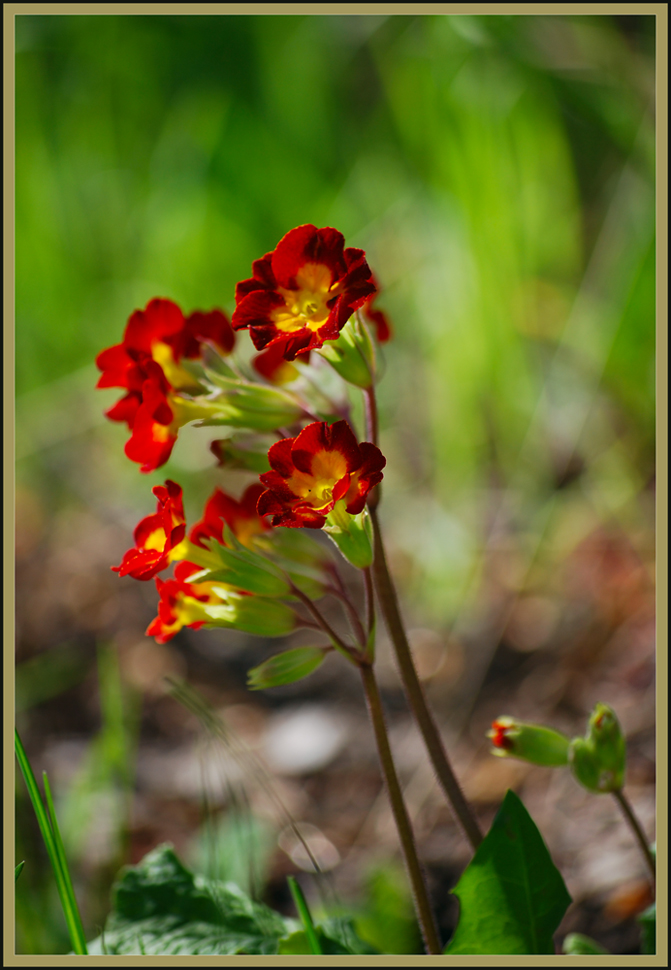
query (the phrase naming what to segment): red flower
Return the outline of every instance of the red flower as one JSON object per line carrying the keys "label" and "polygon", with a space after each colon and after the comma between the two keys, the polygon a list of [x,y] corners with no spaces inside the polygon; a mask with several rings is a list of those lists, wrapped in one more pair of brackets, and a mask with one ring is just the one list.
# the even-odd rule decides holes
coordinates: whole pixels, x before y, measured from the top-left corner
{"label": "red flower", "polygon": [[225,522],[242,545],[247,545],[254,536],[270,529],[270,527],[259,515],[256,508],[259,497],[264,490],[260,484],[253,484],[246,489],[239,502],[218,488],[206,503],[203,518],[192,527],[189,536],[190,542],[205,548],[204,539],[213,538],[220,544],[224,544],[223,530]]}
{"label": "red flower", "polygon": [[293,229],[282,238],[273,252],[253,262],[253,277],[237,284],[235,297],[237,305],[232,318],[233,330],[248,329],[257,351],[281,341],[285,360],[293,360],[297,354],[322,346],[325,341],[335,339],[349,318],[376,291],[363,250],[344,247],[344,237],[335,229],[305,225]]}
{"label": "red flower", "polygon": [[188,577],[199,570],[193,563],[181,562],[176,569],[174,579],[164,581],[157,577],[156,582],[159,594],[158,614],[146,630],[146,634],[155,637],[159,643],[164,643],[174,637],[184,625],[196,630],[202,627],[209,620],[201,605],[222,602],[212,589],[212,583],[188,583]]}
{"label": "red flower", "polygon": [[362,511],[369,491],[382,480],[382,469],[387,462],[377,447],[369,442],[358,443],[346,421],[342,420],[332,425],[322,422],[315,422],[304,428],[296,438],[282,439],[270,448],[268,455],[272,470],[259,476],[266,489],[259,499],[257,507],[259,515],[273,515],[272,526],[322,528],[326,522],[326,517],[338,501],[344,500],[346,512],[354,515]]}
{"label": "red flower", "polygon": [[130,575],[139,580],[148,580],[169,566],[172,558],[171,553],[184,539],[185,531],[185,522],[181,487],[168,479],[164,486],[155,486],[152,491],[158,500],[156,513],[141,520],[134,530],[135,547],[125,553],[121,564],[111,568],[121,576]]}
{"label": "red flower", "polygon": [[235,336],[225,315],[219,309],[206,313],[196,311],[186,318],[178,306],[169,300],[157,298],[149,302],[144,311],[135,311],[129,319],[122,343],[106,349],[97,356],[96,363],[102,372],[97,387],[124,387],[128,393],[105,413],[111,420],[124,421],[133,434],[126,446],[126,454],[131,460],[141,463],[143,472],[152,471],[167,461],[177,436],[179,422],[175,420],[173,392],[195,387],[196,381],[181,365],[181,360],[198,358],[204,342],[209,341],[218,346],[222,353],[227,354],[234,348]]}

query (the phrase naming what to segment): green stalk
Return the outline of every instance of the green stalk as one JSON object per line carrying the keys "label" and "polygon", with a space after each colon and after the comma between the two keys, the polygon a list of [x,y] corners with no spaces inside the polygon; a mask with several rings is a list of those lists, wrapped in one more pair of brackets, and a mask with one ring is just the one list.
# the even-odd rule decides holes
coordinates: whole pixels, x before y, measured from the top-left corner
{"label": "green stalk", "polygon": [[380,695],[372,666],[361,665],[360,670],[369,711],[374,730],[381,765],[412,889],[415,908],[427,951],[430,955],[442,954],[442,950],[433,912],[418,857],[414,836],[396,771],[389,742]]}
{"label": "green stalk", "polygon": [[59,833],[57,837],[58,828],[46,774],[44,774],[50,816],[46,810],[30,764],[17,731],[15,729],[15,747],[16,755],[38,823],[53,870],[61,903],[74,952],[80,956],[88,953],[80,915]]}
{"label": "green stalk", "polygon": [[291,893],[302,923],[313,955],[322,955],[322,951],[307,903],[300,887],[294,877],[288,875],[287,879]]}
{"label": "green stalk", "polygon": [[618,803],[640,847],[651,875],[652,879],[653,889],[655,887],[656,877],[656,863],[642,828],[632,809],[631,805],[621,789],[611,792]]}

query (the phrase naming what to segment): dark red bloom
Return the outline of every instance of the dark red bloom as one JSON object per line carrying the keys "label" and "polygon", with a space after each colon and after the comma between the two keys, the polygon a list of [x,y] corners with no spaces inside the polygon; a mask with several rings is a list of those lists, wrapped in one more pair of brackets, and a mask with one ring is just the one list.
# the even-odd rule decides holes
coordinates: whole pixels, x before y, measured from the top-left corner
{"label": "dark red bloom", "polygon": [[297,355],[322,346],[325,341],[335,339],[349,318],[376,291],[363,250],[344,247],[344,237],[335,229],[305,225],[293,229],[282,238],[273,252],[253,262],[253,277],[237,284],[235,297],[237,305],[232,318],[233,330],[248,329],[257,351],[282,342],[284,359],[291,362]]}
{"label": "dark red bloom", "polygon": [[257,503],[261,494],[264,490],[260,484],[253,484],[246,489],[239,502],[218,488],[207,501],[202,519],[192,527],[189,536],[190,541],[199,546],[205,547],[204,540],[214,538],[219,544],[224,544],[224,523],[226,523],[236,537],[243,545],[247,545],[254,536],[268,530],[270,526],[257,514]]}
{"label": "dark red bloom", "polygon": [[230,353],[236,339],[226,316],[219,309],[205,313],[198,310],[185,318],[179,307],[171,301],[158,298],[150,301],[144,311],[135,311],[128,320],[122,343],[106,349],[97,356],[96,364],[102,372],[97,387],[124,387],[128,393],[105,413],[112,420],[125,422],[133,434],[126,447],[126,455],[133,460],[141,463],[143,472],[152,471],[167,461],[177,436],[178,423],[171,402],[172,392],[194,387],[196,383],[192,375],[181,366],[181,360],[200,357],[203,343],[212,341],[224,355]]}
{"label": "dark red bloom", "polygon": [[156,513],[141,520],[136,527],[134,533],[135,547],[126,552],[120,565],[111,568],[121,576],[130,575],[139,580],[149,580],[168,567],[174,556],[170,555],[182,541],[185,534],[185,521],[181,486],[167,479],[164,486],[156,486],[152,490],[158,501]]}
{"label": "dark red bloom", "polygon": [[376,446],[368,442],[358,443],[347,422],[342,420],[332,425],[322,422],[315,422],[304,428],[296,438],[282,439],[270,448],[268,455],[272,470],[259,476],[267,489],[258,500],[257,510],[260,515],[273,515],[272,526],[322,528],[337,501],[344,500],[346,512],[355,515],[363,510],[369,491],[382,480],[386,460]]}

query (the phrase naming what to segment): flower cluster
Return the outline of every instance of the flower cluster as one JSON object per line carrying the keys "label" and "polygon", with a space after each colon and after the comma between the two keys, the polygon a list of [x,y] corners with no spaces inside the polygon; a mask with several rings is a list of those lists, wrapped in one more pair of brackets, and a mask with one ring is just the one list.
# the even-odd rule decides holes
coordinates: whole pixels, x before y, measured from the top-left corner
{"label": "flower cluster", "polygon": [[192,419],[193,413],[179,393],[197,390],[199,381],[183,366],[182,361],[199,359],[203,344],[210,342],[224,355],[229,355],[235,345],[235,335],[225,314],[216,309],[207,313],[198,311],[185,318],[179,307],[170,300],[157,298],[150,301],[144,310],[136,310],[129,319],[122,342],[101,352],[95,361],[102,372],[97,387],[122,387],[128,392],[106,414],[111,420],[125,422],[132,434],[124,449],[128,458],[141,464],[141,471],[150,473],[168,460],[181,425]]}
{"label": "flower cluster", "polygon": [[[187,531],[181,487],[171,479],[153,488],[157,510],[137,523],[133,544],[114,571],[142,581],[155,580],[159,594],[158,614],[146,632],[164,643],[184,627],[225,626],[269,636],[283,635],[302,621],[292,602],[300,595],[321,596],[325,588],[323,549],[317,543],[295,544],[280,527],[326,531],[349,561],[363,568],[373,560],[365,507],[371,491],[382,479],[385,460],[375,443],[359,440],[343,415],[346,401],[331,400],[320,387],[320,367],[331,366],[348,383],[367,389],[375,377],[375,345],[390,339],[391,329],[384,313],[372,305],[379,291],[362,250],[346,247],[340,231],[306,224],[288,232],[274,250],[252,264],[252,277],[237,284],[231,323],[222,310],[185,314],[169,299],[154,299],[130,316],[122,342],[101,352],[96,361],[102,373],[97,386],[122,388],[126,394],[105,413],[112,420],[126,423],[131,433],[124,452],[144,472],[154,471],[169,459],[180,428],[193,420],[220,428],[224,435],[211,443],[221,468],[242,468],[259,476],[238,500],[218,487],[206,502],[201,519]],[[258,353],[248,364],[234,359],[235,331],[247,330]],[[172,579],[158,576],[174,564]],[[270,432],[280,440],[263,442]]]}

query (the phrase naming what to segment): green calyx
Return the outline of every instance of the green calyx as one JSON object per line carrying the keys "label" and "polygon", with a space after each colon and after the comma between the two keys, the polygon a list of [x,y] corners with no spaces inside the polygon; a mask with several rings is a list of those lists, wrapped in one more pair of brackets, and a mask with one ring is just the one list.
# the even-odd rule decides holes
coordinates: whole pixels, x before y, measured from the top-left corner
{"label": "green calyx", "polygon": [[326,359],[341,377],[349,383],[364,389],[371,387],[374,382],[375,368],[375,353],[373,344],[367,329],[355,315],[348,322],[341,331],[337,340],[326,342],[317,352]]}
{"label": "green calyx", "polygon": [[353,565],[358,568],[365,568],[371,565],[373,561],[373,545],[372,524],[367,509],[354,516],[346,511],[345,502],[341,499],[335,505],[333,510],[329,513],[323,531],[327,533],[345,558]]}
{"label": "green calyx", "polygon": [[513,757],[536,765],[550,767],[559,767],[568,764],[569,738],[556,730],[537,724],[522,722],[507,716],[500,716],[493,724],[492,729],[487,733],[493,742],[491,753],[499,757]]}
{"label": "green calyx", "polygon": [[606,704],[598,703],[590,716],[587,733],[584,738],[574,738],[569,747],[569,762],[574,775],[582,786],[595,793],[610,793],[623,788],[626,763],[626,743],[616,713]]}

